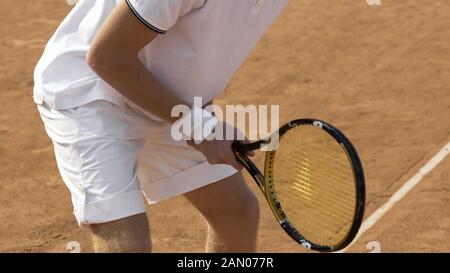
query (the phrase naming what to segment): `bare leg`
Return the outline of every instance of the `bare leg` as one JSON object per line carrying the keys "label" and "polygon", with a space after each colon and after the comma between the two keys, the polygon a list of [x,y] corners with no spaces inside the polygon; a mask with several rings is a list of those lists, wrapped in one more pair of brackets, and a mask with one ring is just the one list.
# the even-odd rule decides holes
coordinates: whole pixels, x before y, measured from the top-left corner
{"label": "bare leg", "polygon": [[227,247],[226,249],[225,243],[221,237],[217,234],[212,227],[208,224],[207,235],[207,239],[205,248],[205,252],[208,253],[222,253],[227,252]]}
{"label": "bare leg", "polygon": [[184,195],[202,214],[208,222],[208,234],[207,239],[206,252],[254,252],[256,249],[256,242],[259,219],[259,206],[257,198],[244,181],[241,174],[237,174],[223,180],[201,188]]}
{"label": "bare leg", "polygon": [[146,214],[141,214],[133,216],[107,223],[90,225],[89,228],[91,232],[95,252],[151,252],[151,242],[148,221]]}

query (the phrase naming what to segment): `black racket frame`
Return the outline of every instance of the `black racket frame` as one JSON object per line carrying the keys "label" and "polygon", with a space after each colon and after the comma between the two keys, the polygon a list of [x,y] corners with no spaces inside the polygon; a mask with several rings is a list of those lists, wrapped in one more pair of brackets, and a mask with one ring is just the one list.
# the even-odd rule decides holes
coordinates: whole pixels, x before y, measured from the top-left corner
{"label": "black racket frame", "polygon": [[[243,144],[237,141],[233,143],[232,148],[235,153],[237,159],[245,168],[253,178],[263,193],[279,223],[286,233],[295,241],[306,248],[322,252],[332,252],[340,250],[344,248],[350,244],[357,234],[363,220],[365,205],[365,179],[362,164],[355,148],[348,138],[339,130],[328,123],[321,120],[309,118],[310,119],[298,119],[288,122],[268,138],[255,142],[247,144]],[[276,150],[266,152],[264,175],[252,161],[247,157],[246,152],[253,151],[261,148],[272,143],[272,138],[278,136],[280,142],[284,134],[290,130],[298,126],[307,126],[307,125],[319,127],[324,130],[331,136],[346,150],[351,162],[355,179],[355,189],[356,195],[354,219],[350,230],[345,238],[335,246],[322,246],[310,241],[292,226],[283,210],[282,206],[276,197],[276,193],[272,175],[272,168],[271,164],[276,154]]]}

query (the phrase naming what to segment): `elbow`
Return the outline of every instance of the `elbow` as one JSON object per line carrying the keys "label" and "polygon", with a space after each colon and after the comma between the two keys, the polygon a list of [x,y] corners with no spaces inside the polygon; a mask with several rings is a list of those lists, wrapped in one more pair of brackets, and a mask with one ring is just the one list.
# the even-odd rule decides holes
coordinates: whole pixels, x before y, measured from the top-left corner
{"label": "elbow", "polygon": [[104,58],[102,55],[101,51],[95,48],[91,48],[88,52],[86,57],[86,61],[88,65],[95,73],[100,74],[101,74],[102,69],[103,71],[102,67],[105,67],[105,63]]}
{"label": "elbow", "polygon": [[108,48],[91,47],[86,56],[86,61],[88,65],[96,74],[102,78],[108,79],[118,74],[122,71],[129,71],[129,69],[132,69],[134,59],[129,57],[123,52],[119,52],[116,50]]}

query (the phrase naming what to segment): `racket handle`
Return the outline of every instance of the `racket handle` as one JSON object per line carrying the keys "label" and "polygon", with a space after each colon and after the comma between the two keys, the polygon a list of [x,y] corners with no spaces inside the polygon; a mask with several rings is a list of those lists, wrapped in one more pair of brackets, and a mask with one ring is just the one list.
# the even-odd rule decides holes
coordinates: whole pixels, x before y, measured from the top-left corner
{"label": "racket handle", "polygon": [[256,142],[245,144],[239,141],[237,141],[233,142],[232,147],[232,148],[235,153],[243,153],[253,151],[261,148],[261,146],[270,142],[270,140],[261,140]]}

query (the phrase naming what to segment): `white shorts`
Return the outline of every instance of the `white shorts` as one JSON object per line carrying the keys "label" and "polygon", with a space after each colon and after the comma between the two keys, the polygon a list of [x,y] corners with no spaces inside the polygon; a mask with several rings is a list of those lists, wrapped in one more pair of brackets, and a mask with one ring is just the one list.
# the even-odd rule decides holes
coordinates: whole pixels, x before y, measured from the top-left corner
{"label": "white shorts", "polygon": [[210,165],[202,154],[182,141],[174,141],[170,134],[171,128],[167,122],[151,119],[142,112],[125,105],[119,106],[103,100],[98,100],[76,108],[65,110],[51,109],[47,104],[37,105],[47,132],[53,142],[58,167],[64,182],[70,190],[74,209],[74,213],[80,225],[108,222],[145,212],[143,193],[150,204],[185,193],[233,175],[238,171],[228,165]]}

